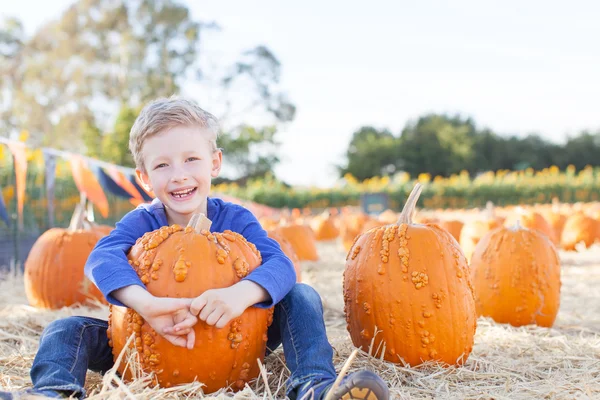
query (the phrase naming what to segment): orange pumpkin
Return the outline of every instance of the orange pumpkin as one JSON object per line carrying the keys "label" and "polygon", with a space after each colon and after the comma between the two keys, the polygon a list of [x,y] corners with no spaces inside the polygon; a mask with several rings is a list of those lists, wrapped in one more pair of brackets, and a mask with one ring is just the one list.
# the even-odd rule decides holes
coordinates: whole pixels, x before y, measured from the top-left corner
{"label": "orange pumpkin", "polygon": [[590,247],[595,241],[597,237],[598,223],[597,221],[581,212],[577,212],[569,217],[566,221],[561,236],[561,246],[564,250],[573,251],[575,250],[578,243],[583,242],[586,248]]}
{"label": "orange pumpkin", "polygon": [[316,246],[314,233],[310,227],[306,225],[292,224],[284,226],[280,226],[279,230],[283,236],[291,245],[300,261],[317,261],[319,258]]}
{"label": "orange pumpkin", "polygon": [[106,302],[101,292],[84,274],[84,267],[88,257],[98,240],[106,234],[98,230],[91,229],[91,225],[84,224],[84,214],[82,205],[78,204],[73,215],[69,229],[53,228],[43,233],[36,241],[30,251],[24,265],[24,284],[26,296],[31,305],[38,308],[55,309],[95,301]]}
{"label": "orange pumpkin", "polygon": [[551,208],[542,210],[541,213],[548,223],[552,228],[554,230],[554,234],[557,239],[561,239],[563,229],[567,219],[567,216],[560,211],[560,203],[556,197],[552,199],[552,204]]}
{"label": "orange pumpkin", "polygon": [[486,218],[468,222],[462,227],[460,238],[460,245],[467,259],[470,259],[477,244],[485,234],[494,229],[501,226],[501,222],[494,217],[488,217]]}
{"label": "orange pumpkin", "polygon": [[347,251],[349,250],[354,242],[355,238],[361,233],[364,225],[369,219],[368,215],[361,212],[360,213],[344,215],[341,221],[340,228],[340,235],[344,249]]}
{"label": "orange pumpkin", "polygon": [[284,253],[293,263],[297,278],[296,282],[301,282],[301,269],[300,262],[297,255],[294,250],[290,243],[281,233],[278,228],[274,229],[267,230],[268,236],[278,242],[281,248]]}
{"label": "orange pumpkin", "polygon": [[558,245],[560,239],[556,237],[555,231],[552,227],[541,214],[535,211],[518,208],[517,213],[512,215],[505,221],[504,225],[509,227],[515,225],[517,220],[519,220],[521,225],[522,226],[529,229],[535,229],[547,236],[553,244]]}
{"label": "orange pumpkin", "polygon": [[489,316],[499,323],[508,323],[514,326],[533,324],[546,327],[552,326],[558,312],[560,297],[560,263],[556,249],[546,236],[536,230],[521,227],[518,223],[510,228],[502,227],[490,232],[478,243],[471,261],[471,270],[478,315]]}
{"label": "orange pumpkin", "polygon": [[443,220],[438,223],[440,227],[448,231],[457,241],[457,243],[460,239],[461,232],[463,228],[464,224],[463,222],[456,220]]}
{"label": "orange pumpkin", "polygon": [[421,184],[416,184],[397,223],[373,229],[361,235],[348,253],[344,275],[344,296],[347,327],[354,345],[366,351],[373,349],[372,355],[396,363],[402,361],[412,366],[431,360],[449,364],[461,364],[465,362],[472,350],[476,324],[474,299],[466,260],[456,240],[446,231],[435,225],[416,225],[411,223],[411,216],[421,190]]}
{"label": "orange pumpkin", "polygon": [[313,230],[317,241],[326,241],[335,240],[339,234],[339,230],[336,225],[335,218],[327,211],[322,214],[312,218],[310,224],[310,225]]}
{"label": "orange pumpkin", "polygon": [[[205,384],[204,393],[210,393],[226,387],[236,390],[242,389],[248,381],[257,377],[259,373],[257,359],[263,360],[266,348],[267,329],[272,321],[273,309],[249,308],[225,328],[219,329],[200,320],[195,326],[195,347],[191,350],[175,346],[159,335],[132,309],[111,305],[110,310],[108,335],[115,359],[123,349],[131,332],[136,336],[133,344],[138,352],[142,368],[146,372],[155,372],[155,382],[164,387],[192,382],[196,379]],[[151,294],[162,297],[193,298],[210,289],[228,287],[238,282],[261,264],[261,257],[255,246],[247,241],[240,234],[229,231],[221,233],[210,233],[207,226],[198,225],[195,215],[188,227],[184,229],[175,225],[147,233],[135,243],[128,256],[130,262]],[[130,374],[124,371],[126,363],[122,363],[118,369],[128,379]]]}

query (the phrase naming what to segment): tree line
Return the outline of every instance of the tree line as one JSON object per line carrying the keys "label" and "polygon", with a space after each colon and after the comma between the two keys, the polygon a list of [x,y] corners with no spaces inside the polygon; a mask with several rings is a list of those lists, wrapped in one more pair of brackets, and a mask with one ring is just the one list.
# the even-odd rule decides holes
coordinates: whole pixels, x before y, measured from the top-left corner
{"label": "tree line", "polygon": [[415,176],[421,173],[446,177],[466,169],[472,176],[484,171],[494,171],[503,169],[518,170],[529,168],[540,170],[554,165],[562,169],[572,164],[579,170],[587,165],[600,166],[600,130],[595,132],[583,131],[560,144],[549,141],[536,134],[531,134],[521,137],[514,135],[501,135],[487,128],[479,129],[471,118],[441,114],[427,114],[407,124],[397,136],[387,129],[380,129],[370,126],[363,126],[354,133],[346,151],[344,164],[337,166],[340,176],[350,173],[359,180],[392,174],[399,171],[405,171]]}

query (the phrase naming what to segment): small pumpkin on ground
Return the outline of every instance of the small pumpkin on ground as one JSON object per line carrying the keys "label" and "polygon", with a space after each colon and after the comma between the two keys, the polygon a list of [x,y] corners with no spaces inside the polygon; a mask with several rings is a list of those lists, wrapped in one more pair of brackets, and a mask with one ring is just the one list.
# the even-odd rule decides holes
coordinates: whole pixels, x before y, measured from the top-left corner
{"label": "small pumpkin on ground", "polygon": [[511,215],[504,223],[505,226],[514,226],[517,220],[519,220],[520,225],[525,228],[537,230],[548,237],[553,244],[558,245],[560,241],[556,235],[554,229],[541,214],[534,210],[527,210],[519,206],[516,213]]}
{"label": "small pumpkin on ground", "polygon": [[362,212],[350,214],[343,214],[340,224],[340,233],[339,235],[342,241],[342,245],[347,252],[351,247],[354,242],[355,238],[361,233],[364,225],[370,218],[368,215]]}
{"label": "small pumpkin on ground", "polygon": [[330,211],[326,211],[321,214],[312,218],[310,222],[310,225],[313,230],[317,241],[326,241],[335,240],[339,235],[339,229],[336,225],[336,217],[332,215]]}
{"label": "small pumpkin on ground", "polygon": [[524,228],[518,221],[511,227],[502,227],[488,233],[477,245],[471,261],[471,271],[478,315],[489,316],[499,323],[508,323],[514,326],[533,324],[551,328],[558,312],[560,300],[560,263],[556,249],[546,236],[537,230]]}
{"label": "small pumpkin on ground", "polygon": [[443,220],[438,223],[440,227],[448,231],[457,241],[457,243],[460,239],[460,235],[463,228],[464,224],[462,221],[456,220]]}
{"label": "small pumpkin on ground", "polygon": [[24,282],[25,292],[30,305],[37,308],[54,309],[96,301],[107,304],[100,290],[84,275],[84,267],[89,255],[99,239],[107,234],[85,220],[85,213],[82,204],[78,204],[71,219],[68,229],[52,228],[43,233],[36,241],[30,251],[24,265]]}
{"label": "small pumpkin on ground", "polygon": [[267,230],[268,236],[278,242],[281,248],[284,253],[293,263],[297,278],[296,282],[301,282],[301,265],[298,257],[290,243],[281,233],[278,228]]}
{"label": "small pumpkin on ground", "polygon": [[448,364],[461,364],[465,362],[472,350],[476,324],[475,306],[467,262],[456,240],[446,231],[435,225],[417,225],[412,223],[412,214],[422,186],[418,183],[411,193],[398,221],[394,224],[375,228],[359,236],[347,256],[343,285],[347,328],[355,346],[367,351],[371,348],[373,356],[397,363],[402,361],[414,367],[426,361],[436,361]]}
{"label": "small pumpkin on ground", "polygon": [[571,251],[576,250],[576,245],[581,242],[588,248],[593,245],[598,235],[598,222],[593,218],[580,211],[568,217],[563,228],[561,238],[561,246],[564,250]]}
{"label": "small pumpkin on ground", "polygon": [[[195,347],[191,350],[175,346],[159,335],[134,311],[125,307],[110,305],[108,336],[115,360],[123,349],[131,333],[135,335],[133,343],[139,354],[142,368],[145,372],[155,372],[156,383],[163,387],[189,383],[196,379],[206,385],[203,389],[206,394],[227,387],[237,390],[242,389],[248,381],[257,377],[260,371],[256,359],[264,360],[268,326],[272,323],[273,309],[249,308],[226,327],[219,329],[200,320],[195,326]],[[151,294],[162,297],[189,298],[197,297],[206,290],[230,286],[238,282],[261,264],[261,257],[256,247],[236,232],[209,233],[210,222],[201,214],[194,216],[186,229],[176,225],[166,226],[146,234],[138,240],[128,255],[130,262]],[[129,380],[129,372],[123,362],[118,369]]]}
{"label": "small pumpkin on ground", "polygon": [[477,244],[485,234],[494,229],[501,226],[503,221],[502,219],[496,216],[493,203],[488,201],[486,205],[486,208],[481,217],[475,220],[465,223],[461,231],[459,243],[467,259],[469,261]]}
{"label": "small pumpkin on ground", "polygon": [[284,225],[279,227],[279,231],[283,236],[291,245],[300,261],[317,261],[319,258],[316,246],[315,234],[310,226],[292,223],[293,224]]}
{"label": "small pumpkin on ground", "polygon": [[562,232],[567,219],[567,215],[561,212],[560,207],[560,202],[555,196],[552,200],[552,204],[550,208],[548,208],[541,210],[541,213],[553,230],[556,238],[559,239],[562,237]]}

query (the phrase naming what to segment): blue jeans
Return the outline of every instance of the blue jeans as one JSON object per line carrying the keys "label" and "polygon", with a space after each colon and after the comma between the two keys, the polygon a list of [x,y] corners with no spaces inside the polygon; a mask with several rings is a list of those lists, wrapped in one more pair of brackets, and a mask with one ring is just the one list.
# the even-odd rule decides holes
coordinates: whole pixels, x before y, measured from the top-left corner
{"label": "blue jeans", "polygon": [[[81,397],[85,396],[84,386],[87,369],[103,373],[113,367],[113,358],[111,349],[108,344],[106,321],[87,317],[70,317],[55,321],[48,325],[40,338],[40,345],[31,369],[31,378],[34,385],[34,390],[51,396],[62,392],[73,393]],[[268,331],[267,352],[273,351],[282,343],[287,366],[291,373],[287,386],[287,393],[309,381],[316,382],[327,380],[333,381],[336,375],[332,360],[333,350],[327,339],[323,316],[323,310],[320,297],[312,287],[301,283],[295,285],[291,291],[275,306],[273,322]],[[303,394],[298,392],[299,399]]]}

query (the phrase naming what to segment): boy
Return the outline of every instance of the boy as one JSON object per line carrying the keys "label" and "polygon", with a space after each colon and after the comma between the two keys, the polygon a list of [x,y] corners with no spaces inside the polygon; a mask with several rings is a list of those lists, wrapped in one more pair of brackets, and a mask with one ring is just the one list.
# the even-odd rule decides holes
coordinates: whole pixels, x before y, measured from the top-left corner
{"label": "boy", "polygon": [[[333,351],[327,340],[320,297],[310,286],[296,283],[294,268],[277,243],[269,238],[254,216],[242,207],[208,197],[212,178],[218,177],[222,162],[222,152],[216,146],[218,123],[215,117],[201,109],[193,102],[177,98],[154,100],[142,110],[131,129],[129,146],[136,164],[136,173],[146,189],[154,192],[156,199],[149,205],[142,205],[124,216],[109,236],[100,240],[90,255],[85,267],[85,273],[103,293],[108,302],[133,308],[160,334],[175,345],[192,348],[194,344],[193,326],[199,319],[218,328],[225,326],[250,306],[269,308],[275,306],[274,319],[269,329],[267,346],[271,351],[283,344],[286,362],[291,374],[287,387],[287,394],[291,399],[310,398],[320,399],[326,396],[336,377],[332,361]],[[209,290],[194,299],[157,298],[149,293],[127,260],[127,252],[144,233],[172,224],[186,225],[194,213],[204,213],[212,222],[211,231],[223,231],[227,229],[238,232],[257,247],[262,256],[262,264],[241,281],[231,287]],[[70,317],[50,324],[44,331],[31,370],[32,392],[55,397],[75,395],[85,397],[84,385],[87,368],[105,373],[113,365],[112,351],[108,345],[106,321],[85,317]],[[387,386],[377,375],[368,371],[361,371],[348,376],[335,392],[333,398],[385,399],[389,398]],[[4,393],[0,398],[10,398],[11,394]]]}

